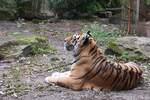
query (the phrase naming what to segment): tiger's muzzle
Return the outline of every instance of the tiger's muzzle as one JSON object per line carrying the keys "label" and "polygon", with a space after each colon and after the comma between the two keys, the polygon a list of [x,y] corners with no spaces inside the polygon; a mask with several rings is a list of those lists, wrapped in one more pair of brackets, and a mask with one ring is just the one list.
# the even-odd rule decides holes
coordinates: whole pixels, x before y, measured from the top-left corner
{"label": "tiger's muzzle", "polygon": [[64,45],[66,50],[69,51],[75,50],[74,49],[74,45],[73,44],[69,44],[65,43]]}

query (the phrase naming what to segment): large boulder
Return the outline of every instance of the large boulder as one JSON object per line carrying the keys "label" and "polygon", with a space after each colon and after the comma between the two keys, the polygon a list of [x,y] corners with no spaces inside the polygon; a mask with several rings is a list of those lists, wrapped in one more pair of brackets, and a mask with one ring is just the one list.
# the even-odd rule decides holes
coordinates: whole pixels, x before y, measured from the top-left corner
{"label": "large boulder", "polygon": [[[105,52],[106,52],[106,54],[112,54],[112,52],[118,54],[120,56],[125,58],[129,60],[136,60],[141,61],[150,60],[150,38],[144,37],[121,37],[114,40],[111,40],[108,44],[107,48]],[[111,53],[110,52],[111,50]]]}

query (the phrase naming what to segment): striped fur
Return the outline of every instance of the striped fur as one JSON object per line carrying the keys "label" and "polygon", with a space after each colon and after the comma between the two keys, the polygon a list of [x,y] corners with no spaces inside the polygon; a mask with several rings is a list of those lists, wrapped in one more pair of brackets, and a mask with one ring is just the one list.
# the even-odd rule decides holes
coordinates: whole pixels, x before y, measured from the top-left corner
{"label": "striped fur", "polygon": [[136,64],[132,62],[126,63],[119,63],[110,61],[105,57],[101,51],[97,46],[96,43],[89,33],[85,33],[87,34],[76,34],[65,39],[65,45],[67,50],[72,51],[73,51],[73,55],[75,59],[74,63],[71,68],[71,70],[72,71],[64,72],[68,74],[61,73],[57,74],[54,73],[53,75],[46,78],[46,82],[50,83],[52,82],[57,84],[58,85],[70,88],[74,90],[90,89],[101,90],[105,89],[112,90],[126,90],[134,88],[137,86],[142,77],[142,70]]}

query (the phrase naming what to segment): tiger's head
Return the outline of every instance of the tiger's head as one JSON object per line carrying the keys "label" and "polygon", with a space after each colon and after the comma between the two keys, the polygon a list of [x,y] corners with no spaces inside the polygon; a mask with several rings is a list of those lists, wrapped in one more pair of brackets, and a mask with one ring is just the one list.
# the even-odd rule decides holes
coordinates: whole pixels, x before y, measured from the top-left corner
{"label": "tiger's head", "polygon": [[65,46],[66,50],[71,51],[75,52],[74,53],[74,56],[83,51],[85,52],[86,50],[86,52],[90,50],[91,47],[92,49],[93,45],[94,47],[96,43],[92,37],[92,34],[91,36],[90,31],[86,32],[88,33],[82,33],[84,34],[78,33],[77,33],[73,35],[66,37],[64,41],[65,41]]}

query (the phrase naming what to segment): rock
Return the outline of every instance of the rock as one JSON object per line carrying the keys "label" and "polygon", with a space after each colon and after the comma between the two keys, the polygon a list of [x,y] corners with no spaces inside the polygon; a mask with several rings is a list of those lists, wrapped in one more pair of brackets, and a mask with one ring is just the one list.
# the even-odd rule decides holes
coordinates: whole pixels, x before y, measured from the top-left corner
{"label": "rock", "polygon": [[36,38],[42,38],[44,37],[33,35],[24,35],[18,34],[20,35],[11,35],[3,37],[0,37],[0,60],[2,60],[8,58],[16,58],[20,56],[27,56],[31,50],[27,52],[27,50],[25,51],[24,49],[28,47],[33,43],[36,43],[37,42]]}
{"label": "rock", "polygon": [[150,60],[150,38],[144,37],[122,37],[120,38],[115,39],[117,40],[113,40],[109,42],[106,50],[105,51],[106,54],[111,54],[115,53],[122,57],[124,57],[128,59],[129,60],[137,60],[139,61]]}
{"label": "rock", "polygon": [[149,29],[150,25],[150,21],[146,21],[148,22],[139,22],[137,26],[136,31],[140,37],[142,35],[143,36],[150,37],[150,27]]}

